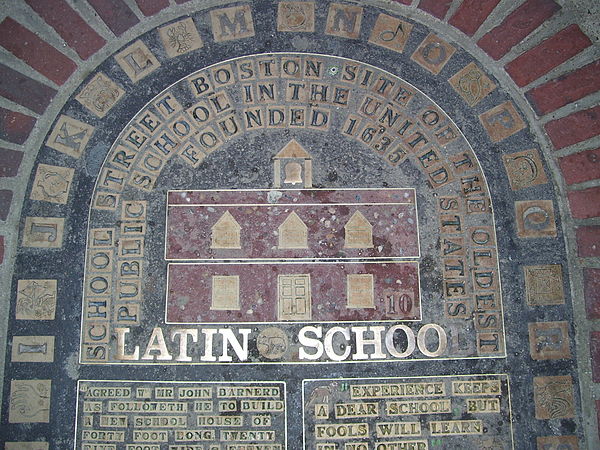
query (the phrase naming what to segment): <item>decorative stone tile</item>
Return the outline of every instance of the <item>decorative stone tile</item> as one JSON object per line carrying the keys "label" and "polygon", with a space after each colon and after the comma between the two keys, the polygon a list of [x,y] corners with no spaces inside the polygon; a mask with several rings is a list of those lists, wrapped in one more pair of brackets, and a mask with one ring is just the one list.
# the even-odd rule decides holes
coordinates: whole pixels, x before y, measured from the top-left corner
{"label": "decorative stone tile", "polygon": [[5,442],[5,450],[48,450],[49,447],[47,442],[36,441],[38,442]]}
{"label": "decorative stone tile", "polygon": [[502,156],[503,160],[512,190],[517,190],[547,183],[548,181],[545,173],[540,155],[537,149],[531,149]]}
{"label": "decorative stone tile", "polygon": [[329,10],[326,25],[325,34],[352,39],[358,39],[360,35],[360,30],[362,21],[363,11],[362,7],[336,3],[332,3],[329,8]]}
{"label": "decorative stone tile", "polygon": [[507,101],[481,114],[479,118],[490,138],[494,142],[499,142],[515,134],[526,127],[525,123],[511,101]]}
{"label": "decorative stone tile", "polygon": [[14,336],[12,344],[11,362],[54,362],[54,350],[55,336]]}
{"label": "decorative stone tile", "polygon": [[552,376],[534,377],[534,389],[535,417],[540,420],[574,418],[574,401],[572,377],[568,375],[566,376]]}
{"label": "decorative stone tile", "polygon": [[379,14],[377,20],[369,38],[369,42],[397,52],[402,53],[407,42],[413,27],[413,25],[398,18],[384,14]]}
{"label": "decorative stone tile", "polygon": [[448,80],[451,85],[455,90],[465,101],[470,107],[474,106],[478,103],[496,88],[495,83],[474,63],[470,63]]}
{"label": "decorative stone tile", "polygon": [[22,247],[55,248],[60,248],[62,244],[64,229],[64,218],[41,217],[26,217],[22,243]]}
{"label": "decorative stone tile", "polygon": [[70,168],[43,164],[39,164],[36,173],[30,197],[33,200],[37,200],[46,201],[54,203],[65,204],[68,199],[69,191],[72,181],[74,173],[74,169]]}
{"label": "decorative stone tile", "polygon": [[83,152],[91,136],[94,131],[94,127],[88,124],[84,123],[65,115],[61,115],[54,126],[46,142],[47,146],[53,149],[66,154],[75,158],[79,158]]}
{"label": "decorative stone tile", "polygon": [[457,50],[451,45],[434,34],[430,33],[414,52],[410,58],[435,75],[439,74],[440,72],[455,52]]}
{"label": "decorative stone tile", "polygon": [[53,320],[55,316],[57,293],[57,280],[31,280],[23,279],[18,281],[17,287],[16,304],[16,320]]}
{"label": "decorative stone tile", "polygon": [[537,450],[579,450],[578,439],[576,436],[545,436],[543,437],[537,437]]}
{"label": "decorative stone tile", "polygon": [[203,47],[203,42],[199,34],[192,17],[169,24],[158,29],[158,32],[161,39],[167,55],[171,58],[185,54],[192,51]]}
{"label": "decorative stone tile", "polygon": [[45,423],[49,422],[51,387],[51,380],[11,380],[9,415],[8,423],[34,423],[38,422]]}
{"label": "decorative stone tile", "polygon": [[315,2],[297,1],[285,1],[279,3],[278,7],[277,26],[277,31],[282,32],[315,32]]}
{"label": "decorative stone tile", "polygon": [[536,265],[534,266],[524,266],[524,274],[526,295],[527,305],[532,306],[559,305],[564,304],[565,300],[563,286],[562,265]]}
{"label": "decorative stone tile", "polygon": [[250,5],[245,5],[214,10],[210,12],[213,35],[216,42],[222,42],[251,37],[255,35],[254,25]]}
{"label": "decorative stone tile", "polygon": [[108,112],[119,100],[126,92],[103,73],[98,73],[81,91],[75,98],[92,113],[101,118],[105,116]]}
{"label": "decorative stone tile", "polygon": [[141,40],[138,40],[119,53],[115,55],[115,59],[131,80],[135,83],[154,71],[161,65],[153,54]]}
{"label": "decorative stone tile", "polygon": [[553,205],[552,200],[533,200],[529,201],[519,201],[515,202],[515,207],[517,230],[518,237],[523,238],[544,238],[557,236],[557,231]]}
{"label": "decorative stone tile", "polygon": [[536,323],[529,323],[529,335],[530,351],[531,357],[535,360],[569,359],[571,356],[569,345],[568,322],[538,322]]}

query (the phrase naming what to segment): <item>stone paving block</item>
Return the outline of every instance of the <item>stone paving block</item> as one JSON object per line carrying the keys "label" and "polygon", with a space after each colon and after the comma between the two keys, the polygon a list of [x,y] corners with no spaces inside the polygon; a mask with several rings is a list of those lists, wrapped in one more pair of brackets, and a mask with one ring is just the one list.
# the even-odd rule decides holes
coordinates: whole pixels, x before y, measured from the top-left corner
{"label": "stone paving block", "polygon": [[565,117],[548,122],[544,127],[556,149],[560,149],[583,141],[600,134],[600,105],[586,110],[578,111]]}
{"label": "stone paving block", "polygon": [[583,257],[600,257],[600,226],[581,226],[576,229],[576,234],[578,250],[578,256]]}
{"label": "stone paving block", "polygon": [[453,15],[449,20],[449,23],[465,33],[467,36],[473,36],[488,16],[498,4],[501,0],[464,0]]}
{"label": "stone paving block", "polygon": [[544,360],[567,359],[571,358],[569,333],[568,328],[568,322],[537,322],[528,324],[529,333],[530,353],[533,360]]}
{"label": "stone paving block", "polygon": [[31,279],[20,279],[17,283],[17,289],[15,315],[17,320],[54,320],[55,316],[57,299],[57,280]]}
{"label": "stone paving block", "polygon": [[600,319],[600,269],[592,268],[583,268],[584,282],[584,293],[587,317],[590,319]]}
{"label": "stone paving block", "polygon": [[138,40],[133,43],[120,52],[115,55],[115,59],[130,79],[135,83],[142,79],[160,67],[160,64],[154,55],[141,40]]}
{"label": "stone paving block", "polygon": [[204,45],[192,18],[187,18],[180,21],[171,23],[158,29],[158,32],[168,56],[171,58],[182,55],[202,47]]}
{"label": "stone paving block", "polygon": [[8,16],[0,24],[0,44],[9,51],[46,77],[61,86],[77,68],[76,64],[70,59],[26,28]]}
{"label": "stone paving block", "polygon": [[496,85],[476,64],[470,63],[454,75],[448,81],[452,86],[461,96],[469,106],[474,106],[478,103],[495,89]]}
{"label": "stone paving block", "polygon": [[80,92],[75,98],[92,113],[101,118],[105,116],[109,111],[119,100],[126,92],[121,87],[102,73],[98,73]]}
{"label": "stone paving block", "polygon": [[84,151],[87,144],[94,131],[94,127],[86,123],[77,120],[65,115],[61,115],[54,125],[46,141],[46,145],[51,148],[74,158],[79,158]]}
{"label": "stone paving block", "polygon": [[135,0],[137,5],[142,13],[146,16],[151,16],[157,13],[163,9],[169,7],[169,0]]}
{"label": "stone paving block", "polygon": [[585,219],[600,216],[600,186],[587,189],[568,192],[568,196],[571,212],[574,218]]}
{"label": "stone paving block", "polygon": [[74,173],[74,169],[66,167],[56,166],[44,164],[39,164],[37,168],[30,196],[31,200],[37,200],[63,204],[67,202]]}
{"label": "stone paving block", "polygon": [[531,149],[509,154],[502,157],[512,190],[518,190],[541,184],[544,184],[548,182],[543,166],[541,157],[537,149]]}
{"label": "stone paving block", "polygon": [[54,89],[30,78],[0,63],[0,95],[37,113],[42,114],[50,103],[56,93]]}
{"label": "stone paving block", "polygon": [[479,115],[479,119],[493,142],[499,142],[509,137],[523,129],[526,125],[521,116],[514,105],[511,101],[507,101]]}
{"label": "stone paving block", "polygon": [[560,31],[531,49],[520,55],[505,66],[506,70],[518,86],[522,87],[539,78],[551,70],[577,54],[592,44],[590,39],[582,32],[578,25],[573,24]]}
{"label": "stone paving block", "polygon": [[526,301],[529,306],[554,305],[564,304],[565,300],[563,285],[562,269],[561,265],[551,264],[550,265],[528,266],[523,267],[524,273]]}
{"label": "stone paving block", "polygon": [[594,93],[600,90],[600,60],[572,72],[555,80],[550,81],[527,92],[526,95],[533,107],[539,115],[544,115],[553,111],[561,107],[574,102],[586,96]]}
{"label": "stone paving block", "polygon": [[411,31],[413,27],[411,23],[406,22],[394,17],[384,14],[380,14],[377,19],[376,23],[372,30],[369,42],[389,49],[398,52],[402,52],[410,36]]}
{"label": "stone paving block", "polygon": [[439,19],[444,19],[444,18],[452,3],[452,0],[420,0],[418,4],[418,8],[423,10],[429,13],[435,17]]}
{"label": "stone paving block", "polygon": [[560,158],[559,159],[559,164],[563,177],[567,185],[598,179],[600,178],[600,148],[597,149],[589,150],[576,153]]}
{"label": "stone paving block", "polygon": [[43,363],[50,363],[54,361],[55,340],[55,336],[14,336],[12,344],[11,361],[16,362]]}
{"label": "stone paving block", "polygon": [[52,380],[11,380],[10,403],[8,423],[49,423],[50,419],[51,391],[51,386]]}
{"label": "stone paving block", "polygon": [[46,442],[37,441],[35,442],[5,442],[5,450],[48,450],[50,445]]}
{"label": "stone paving block", "polygon": [[414,52],[411,58],[413,60],[433,74],[438,75],[450,59],[456,50],[453,46],[444,40],[432,33],[430,33]]}
{"label": "stone paving block", "polygon": [[7,219],[12,201],[13,194],[12,190],[2,189],[0,191],[0,220],[4,221]]}
{"label": "stone paving block", "polygon": [[65,0],[46,0],[42,1],[32,0],[25,0],[29,6],[47,22],[50,26],[54,28],[70,47],[74,49],[83,60],[87,59],[103,47],[106,42]]}
{"label": "stone paving block", "polygon": [[577,436],[544,436],[540,437],[537,437],[537,450],[579,450],[578,440]]}
{"label": "stone paving block", "polygon": [[282,32],[314,32],[315,28],[315,4],[312,2],[301,2],[295,1],[289,2],[287,1],[278,3],[277,24],[277,31]]}
{"label": "stone paving block", "polygon": [[534,397],[536,418],[542,420],[572,418],[574,415],[574,404],[573,381],[571,376],[544,376],[540,377],[534,377]]}
{"label": "stone paving block", "polygon": [[3,108],[0,107],[0,138],[17,144],[22,144],[26,141],[36,122],[36,119],[30,116]]}
{"label": "stone paving block", "polygon": [[23,234],[22,247],[51,248],[60,248],[62,244],[64,232],[64,218],[44,217],[26,217]]}
{"label": "stone paving block", "polygon": [[106,24],[109,28],[116,36],[120,36],[130,28],[137,24],[139,20],[135,14],[123,0],[88,0],[88,2],[96,11],[100,17]]}
{"label": "stone paving block", "polygon": [[23,156],[23,152],[2,148],[0,148],[0,161],[2,161],[2,164],[0,164],[0,177],[13,177],[17,175]]}
{"label": "stone paving block", "polygon": [[211,10],[210,15],[213,35],[215,42],[222,42],[252,37],[255,35],[252,13],[250,5],[246,4],[240,6]]}
{"label": "stone paving block", "polygon": [[351,39],[357,39],[360,34],[361,26],[363,15],[363,8],[357,6],[338,3],[332,3],[330,6],[326,25],[325,34]]}
{"label": "stone paving block", "polygon": [[524,3],[507,16],[503,22],[485,35],[478,41],[478,45],[495,60],[499,59],[511,50],[511,48],[520,42],[534,30],[558,11],[561,7],[553,0],[526,0]]}

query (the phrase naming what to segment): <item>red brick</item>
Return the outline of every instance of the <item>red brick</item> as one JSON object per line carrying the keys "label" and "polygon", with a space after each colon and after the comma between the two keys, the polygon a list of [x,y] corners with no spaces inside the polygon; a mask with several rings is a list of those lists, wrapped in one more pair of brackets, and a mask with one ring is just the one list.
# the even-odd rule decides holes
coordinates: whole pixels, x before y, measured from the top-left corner
{"label": "red brick", "polygon": [[101,18],[116,36],[120,36],[131,27],[137,24],[139,20],[132,10],[127,6],[123,0],[87,0],[93,8],[94,8]]}
{"label": "red brick", "polygon": [[501,0],[464,0],[449,21],[450,24],[462,31],[469,36],[473,36],[475,33]]}
{"label": "red brick", "polygon": [[444,19],[445,16],[452,3],[452,0],[419,0],[418,8],[423,10],[440,19]]}
{"label": "red brick", "polygon": [[582,32],[578,25],[573,24],[567,27],[516,58],[505,66],[506,70],[520,88],[539,78],[551,70],[574,56],[592,44],[590,39]]}
{"label": "red brick", "polygon": [[14,143],[21,144],[25,142],[34,126],[37,119],[29,116],[2,108],[0,108],[0,138]]}
{"label": "red brick", "polygon": [[600,319],[600,269],[592,268],[584,268],[584,295],[586,307],[586,312],[588,319]]}
{"label": "red brick", "polygon": [[592,379],[594,383],[600,383],[600,332],[590,332],[590,349],[591,357],[592,375]]}
{"label": "red brick", "polygon": [[577,244],[579,257],[600,257],[600,226],[584,226],[577,228],[576,233]]}
{"label": "red brick", "polygon": [[5,221],[7,218],[9,213],[12,200],[13,196],[13,192],[10,190],[2,189],[0,192],[0,220]]}
{"label": "red brick", "polygon": [[581,219],[585,219],[595,217],[600,217],[600,186],[587,189],[567,192],[572,215],[574,218]]}
{"label": "red brick", "polygon": [[30,31],[9,17],[0,23],[0,44],[9,51],[40,73],[61,86],[77,68],[76,64],[73,61]]}
{"label": "red brick", "polygon": [[595,62],[556,79],[548,82],[531,90],[526,93],[528,99],[536,111],[540,115],[544,115],[559,108],[600,90],[600,60]]}
{"label": "red brick", "polygon": [[146,16],[151,16],[157,13],[163,9],[169,6],[169,0],[135,0],[142,13]]}
{"label": "red brick", "polygon": [[48,23],[83,60],[85,60],[102,48],[106,42],[91,26],[87,24],[79,14],[64,0],[25,0],[28,5]]}
{"label": "red brick", "polygon": [[501,24],[482,37],[478,42],[479,46],[494,59],[497,60],[509,52],[511,48],[522,40],[560,9],[560,7],[554,0],[528,0],[507,16]]}
{"label": "red brick", "polygon": [[2,264],[4,260],[5,247],[4,236],[0,236],[0,264]]}
{"label": "red brick", "polygon": [[17,175],[23,156],[23,152],[1,148],[0,149],[0,177],[13,177]]}
{"label": "red brick", "polygon": [[566,183],[569,185],[579,183],[596,179],[600,179],[600,149],[589,150],[573,154],[559,159],[559,165]]}
{"label": "red brick", "polygon": [[544,127],[556,149],[560,149],[577,143],[583,141],[600,134],[600,105],[596,107],[581,111],[576,112],[566,117],[548,122]]}
{"label": "red brick", "polygon": [[14,102],[26,107],[40,115],[44,112],[56,93],[54,89],[30,78],[0,63],[0,95]]}

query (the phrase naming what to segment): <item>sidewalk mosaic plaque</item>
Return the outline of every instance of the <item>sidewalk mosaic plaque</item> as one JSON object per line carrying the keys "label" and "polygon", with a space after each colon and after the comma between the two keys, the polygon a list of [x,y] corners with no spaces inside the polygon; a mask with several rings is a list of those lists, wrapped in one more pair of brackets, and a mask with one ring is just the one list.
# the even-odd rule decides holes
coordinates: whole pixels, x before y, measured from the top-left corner
{"label": "sidewalk mosaic plaque", "polygon": [[[108,152],[91,204],[83,307],[81,361],[85,363],[294,363],[503,356],[505,352],[500,286],[493,213],[485,179],[468,143],[448,117],[416,88],[391,74],[359,62],[331,56],[282,53],[235,59],[195,72],[159,95],[132,119]],[[406,159],[412,162],[415,172],[390,188],[324,188],[322,132],[337,149],[366,148],[391,169]],[[190,184],[182,174],[194,171],[217,150],[239,160],[238,146],[241,139],[255,139],[260,152],[246,156],[265,162],[259,172],[272,174],[269,189],[188,190],[204,183],[200,179]],[[422,249],[431,257],[436,245],[435,257],[443,261],[441,273],[419,279]],[[149,286],[143,274],[153,272],[153,286]]]}
{"label": "sidewalk mosaic plaque", "polygon": [[528,445],[563,446],[582,441],[578,350],[573,344],[573,309],[560,206],[537,131],[503,81],[457,42],[422,18],[426,2],[323,1],[111,2],[135,7],[134,15],[165,7],[106,44],[115,51],[100,62],[94,55],[64,85],[72,94],[57,93],[47,111],[55,110],[55,121],[36,116],[40,147],[25,191],[16,256],[8,246],[4,261],[14,261],[0,444],[10,448],[113,450],[432,450],[450,448],[507,450]]}
{"label": "sidewalk mosaic plaque", "polygon": [[508,379],[506,375],[467,375],[463,376],[390,378],[378,379],[331,379],[307,380],[303,381],[304,439],[305,448],[324,450],[348,449],[361,450],[398,450],[402,449],[423,450],[438,448],[514,449],[513,441]]}

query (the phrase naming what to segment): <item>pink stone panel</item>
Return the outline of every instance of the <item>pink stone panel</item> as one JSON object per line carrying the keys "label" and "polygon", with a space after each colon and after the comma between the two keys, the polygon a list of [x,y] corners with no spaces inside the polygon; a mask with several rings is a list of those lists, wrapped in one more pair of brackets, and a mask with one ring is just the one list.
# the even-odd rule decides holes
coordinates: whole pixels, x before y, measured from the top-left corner
{"label": "pink stone panel", "polygon": [[[311,319],[305,321],[361,321],[384,320],[415,320],[420,318],[418,263],[413,262],[395,263],[354,263],[250,264],[170,264],[168,270],[167,307],[167,323],[278,322],[278,281],[280,275],[301,274],[310,276]],[[239,309],[222,311],[212,309],[212,276],[239,276]],[[374,308],[347,308],[347,278],[349,274],[373,274],[373,288]]]}

